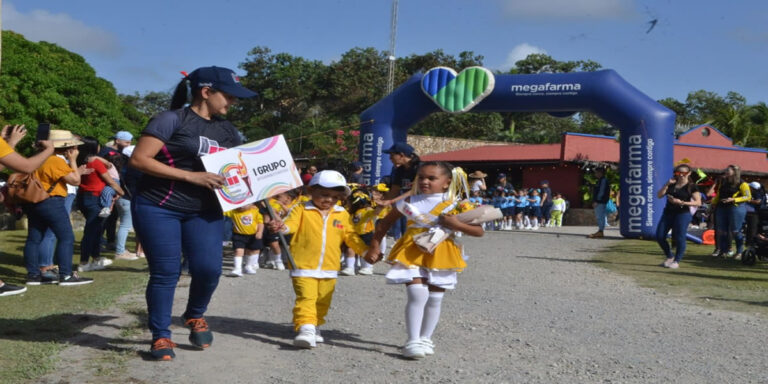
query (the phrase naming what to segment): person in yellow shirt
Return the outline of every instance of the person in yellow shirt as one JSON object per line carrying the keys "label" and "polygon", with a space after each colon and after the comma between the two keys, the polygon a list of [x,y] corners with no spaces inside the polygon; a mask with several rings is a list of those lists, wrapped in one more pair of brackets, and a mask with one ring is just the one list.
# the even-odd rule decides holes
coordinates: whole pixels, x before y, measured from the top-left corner
{"label": "person in yellow shirt", "polygon": [[[349,211],[352,216],[352,220],[357,234],[369,245],[372,238],[376,222],[379,217],[382,210],[390,207],[378,206],[374,207],[370,197],[366,189],[362,188],[358,188],[351,194]],[[356,255],[356,253],[350,248],[345,249],[345,268],[340,271],[340,275],[351,276],[355,275],[355,269],[357,262],[358,256],[362,259],[362,255]],[[364,260],[360,261],[360,267],[356,274],[363,275],[373,275],[373,265]]]}
{"label": "person in yellow shirt", "polygon": [[[265,268],[280,270],[280,271],[285,270],[281,252],[279,234],[272,231],[267,226],[267,232],[263,242],[269,247],[269,259],[265,263]],[[267,202],[272,208],[273,211],[280,219],[286,216],[290,210],[292,205],[292,198],[289,193],[285,192],[269,198]],[[271,220],[265,210],[264,219],[264,223],[268,224]]]}
{"label": "person in yellow shirt", "polygon": [[233,268],[227,276],[234,277],[242,277],[243,273],[243,257],[245,254],[245,264],[244,269],[246,274],[255,274],[259,267],[258,261],[260,251],[263,247],[262,239],[264,227],[263,222],[263,218],[257,207],[252,203],[224,213],[225,217],[230,217],[233,221],[233,228],[232,241],[234,252]]}
{"label": "person in yellow shirt", "polygon": [[[29,173],[33,172],[38,168],[53,154],[54,150],[53,144],[50,140],[40,141],[37,143],[43,150],[30,158],[26,158],[15,152],[14,147],[27,133],[26,129],[24,125],[5,125],[0,133],[0,171],[7,167],[18,172]],[[0,279],[0,296],[7,296],[24,293],[28,288],[13,285],[6,283]],[[2,200],[2,195],[0,195],[0,203]],[[70,256],[70,267],[71,265],[71,254]]]}
{"label": "person in yellow shirt", "polygon": [[277,220],[270,221],[270,229],[292,235],[290,247],[296,266],[296,270],[291,270],[292,282],[296,296],[293,312],[294,328],[298,333],[294,340],[294,345],[303,348],[314,348],[318,342],[324,341],[317,327],[325,323],[325,317],[330,306],[340,265],[342,242],[360,254],[364,254],[367,248],[364,242],[356,233],[349,213],[342,207],[335,205],[339,200],[349,195],[350,191],[343,176],[337,171],[327,170],[316,173],[310,181],[308,188],[311,200],[292,209],[284,222]]}

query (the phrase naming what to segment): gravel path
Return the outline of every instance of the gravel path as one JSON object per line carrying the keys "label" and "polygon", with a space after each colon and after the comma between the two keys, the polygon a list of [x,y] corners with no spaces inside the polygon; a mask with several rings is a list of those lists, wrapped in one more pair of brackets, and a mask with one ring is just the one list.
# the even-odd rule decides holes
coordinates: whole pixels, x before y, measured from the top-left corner
{"label": "gravel path", "polygon": [[[387,264],[377,263],[374,276],[340,277],[323,334],[327,343],[313,350],[296,350],[292,345],[291,313],[293,294],[287,273],[269,270],[239,279],[223,277],[206,316],[216,336],[212,348],[202,352],[188,348],[187,330],[178,326],[186,291],[179,288],[175,316],[174,341],[180,344],[175,362],[147,362],[139,352],[148,349],[149,334],[119,336],[119,326],[135,321],[128,315],[92,314],[104,320],[84,331],[63,354],[59,370],[41,380],[48,383],[119,382],[148,383],[336,383],[340,382],[541,383],[768,383],[768,323],[761,317],[704,308],[636,286],[631,280],[592,265],[590,258],[600,249],[620,241],[617,230],[608,230],[609,239],[591,240],[584,237],[593,227],[565,227],[554,230],[531,232],[492,232],[480,239],[464,238],[470,258],[468,269],[459,276],[459,287],[445,296],[441,321],[435,334],[436,354],[418,362],[400,359],[398,347],[405,341],[403,313],[406,295],[402,286],[386,286],[383,277]],[[126,357],[117,371],[95,376],[92,360],[104,354],[104,349],[122,349]]]}

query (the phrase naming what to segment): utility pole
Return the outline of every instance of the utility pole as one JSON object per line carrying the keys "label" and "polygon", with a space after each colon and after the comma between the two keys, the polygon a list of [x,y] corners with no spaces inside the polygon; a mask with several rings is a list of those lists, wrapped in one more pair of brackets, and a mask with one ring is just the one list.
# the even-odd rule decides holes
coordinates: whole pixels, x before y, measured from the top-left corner
{"label": "utility pole", "polygon": [[395,52],[397,29],[398,0],[393,0],[392,5],[391,21],[389,54],[388,59],[389,60],[388,67],[388,77],[386,95],[390,94],[393,90],[394,86],[395,66],[396,57],[395,56]]}

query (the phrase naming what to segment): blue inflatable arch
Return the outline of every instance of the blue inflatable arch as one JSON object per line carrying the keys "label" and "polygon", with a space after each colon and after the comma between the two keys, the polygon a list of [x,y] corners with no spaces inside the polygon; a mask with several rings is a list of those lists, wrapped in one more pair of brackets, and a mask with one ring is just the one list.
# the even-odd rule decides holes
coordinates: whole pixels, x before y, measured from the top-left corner
{"label": "blue inflatable arch", "polygon": [[364,168],[364,178],[367,184],[378,183],[381,178],[391,173],[392,163],[383,151],[397,141],[406,141],[407,132],[410,127],[435,111],[460,109],[465,106],[473,112],[547,112],[557,116],[565,116],[580,111],[591,111],[620,130],[620,207],[621,235],[630,238],[652,238],[663,209],[663,202],[656,198],[656,191],[670,178],[672,169],[675,114],[636,89],[612,70],[559,74],[513,75],[492,75],[486,69],[491,81],[464,77],[463,81],[476,84],[475,88],[485,87],[485,94],[480,94],[471,101],[473,95],[455,94],[455,98],[466,100],[457,106],[451,106],[451,94],[446,98],[446,89],[451,91],[451,80],[460,80],[466,70],[457,76],[443,73],[444,68],[435,68],[424,74],[416,74],[394,91],[361,114],[361,121],[373,121],[361,128],[359,152]]}

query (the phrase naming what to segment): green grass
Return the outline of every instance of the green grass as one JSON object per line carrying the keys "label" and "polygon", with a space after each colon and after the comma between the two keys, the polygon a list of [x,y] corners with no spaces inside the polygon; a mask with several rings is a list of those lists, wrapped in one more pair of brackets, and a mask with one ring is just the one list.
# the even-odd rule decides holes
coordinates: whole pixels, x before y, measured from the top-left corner
{"label": "green grass", "polygon": [[632,240],[626,240],[594,258],[595,264],[621,274],[632,277],[639,285],[653,289],[658,292],[683,298],[703,307],[723,309],[768,316],[768,263],[759,262],[753,266],[745,266],[740,261],[710,257],[714,246],[688,244],[684,258],[677,270],[667,269],[660,266],[664,258],[658,244],[652,241]]}
{"label": "green grass", "polygon": [[[96,311],[115,306],[118,298],[127,294],[141,291],[146,285],[148,274],[145,260],[135,261],[117,261],[106,270],[81,274],[95,279],[94,283],[88,285],[67,287],[49,286],[29,286],[27,292],[21,295],[0,298],[0,350],[3,356],[0,360],[0,383],[10,383],[30,381],[51,371],[55,366],[58,352],[66,346],[66,341],[86,327],[112,318],[105,315],[91,314]],[[0,231],[0,279],[12,284],[24,285],[26,272],[24,266],[22,252],[26,236],[26,230]],[[77,240],[74,259],[76,263],[79,259],[78,240]],[[133,244],[130,240],[128,248],[132,249]],[[104,253],[109,257],[113,253]]]}

